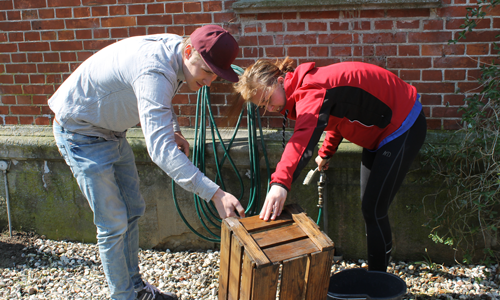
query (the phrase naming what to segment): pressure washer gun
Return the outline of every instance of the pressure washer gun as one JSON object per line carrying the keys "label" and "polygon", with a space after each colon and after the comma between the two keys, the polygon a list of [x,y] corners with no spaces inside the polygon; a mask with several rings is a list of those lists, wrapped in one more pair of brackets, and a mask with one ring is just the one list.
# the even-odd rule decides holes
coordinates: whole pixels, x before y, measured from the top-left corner
{"label": "pressure washer gun", "polygon": [[317,206],[319,209],[318,218],[316,223],[319,225],[322,213],[324,214],[323,220],[324,224],[323,228],[324,232],[328,235],[327,228],[328,230],[328,221],[326,207],[327,201],[327,190],[325,189],[326,185],[327,179],[326,175],[324,171],[319,171],[318,166],[315,170],[310,170],[303,181],[303,185],[309,185],[315,176],[318,172],[321,174],[317,183],[318,187],[318,202]]}

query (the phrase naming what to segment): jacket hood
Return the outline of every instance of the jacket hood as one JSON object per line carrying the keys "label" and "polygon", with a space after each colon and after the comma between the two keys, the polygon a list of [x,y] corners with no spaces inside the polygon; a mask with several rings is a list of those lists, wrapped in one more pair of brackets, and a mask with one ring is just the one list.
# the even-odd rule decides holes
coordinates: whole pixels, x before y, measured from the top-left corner
{"label": "jacket hood", "polygon": [[286,74],[284,82],[284,86],[286,97],[286,103],[284,107],[281,112],[283,115],[286,110],[291,111],[295,104],[294,98],[292,96],[297,89],[302,86],[303,81],[306,74],[315,67],[315,62],[311,62],[307,63],[301,64],[293,71],[295,72],[290,72]]}

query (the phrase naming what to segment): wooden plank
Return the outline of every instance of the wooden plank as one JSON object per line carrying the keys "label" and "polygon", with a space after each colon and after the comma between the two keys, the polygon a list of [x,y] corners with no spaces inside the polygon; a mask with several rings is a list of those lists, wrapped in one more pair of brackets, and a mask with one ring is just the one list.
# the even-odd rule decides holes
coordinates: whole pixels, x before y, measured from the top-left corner
{"label": "wooden plank", "polygon": [[264,248],[272,246],[289,241],[300,239],[307,237],[306,233],[296,224],[291,224],[293,225],[278,228],[263,232],[259,232],[251,234],[254,239],[258,245],[262,248]]}
{"label": "wooden plank", "polygon": [[333,263],[334,249],[327,251],[323,252],[319,252],[311,254],[309,260],[309,266],[308,273],[306,279],[306,300],[323,299],[327,298],[328,289],[331,271],[331,267]]}
{"label": "wooden plank", "polygon": [[245,229],[249,232],[260,230],[264,230],[283,225],[283,224],[292,223],[293,219],[290,213],[286,211],[283,211],[282,214],[273,221],[264,221],[260,219],[259,215],[254,216],[246,218],[240,219],[241,224],[245,227]]}
{"label": "wooden plank", "polygon": [[317,247],[311,240],[306,238],[306,239],[299,240],[269,248],[263,249],[264,252],[267,256],[273,263],[278,262],[311,253],[319,251]]}
{"label": "wooden plank", "polygon": [[253,271],[255,268],[255,263],[252,262],[251,259],[246,250],[245,250],[243,255],[242,274],[241,282],[240,299],[243,300],[251,300],[252,285]]}
{"label": "wooden plank", "polygon": [[292,216],[297,225],[301,227],[302,229],[321,251],[327,251],[334,248],[334,244],[330,238],[320,230],[316,223],[304,213],[297,214],[292,214]]}
{"label": "wooden plank", "polygon": [[271,262],[257,244],[253,238],[240,223],[239,220],[233,217],[231,217],[224,220],[227,223],[234,235],[238,236],[239,240],[242,244],[245,250],[247,250],[249,255],[251,256],[252,260],[258,267],[267,265],[271,263]]}
{"label": "wooden plank", "polygon": [[279,264],[271,264],[258,269],[256,268],[253,269],[253,273],[252,300],[276,300],[276,296],[277,288],[279,273]]}
{"label": "wooden plank", "polygon": [[228,289],[228,300],[238,300],[239,298],[240,285],[243,250],[243,248],[237,236],[233,235],[231,242],[231,248],[230,267]]}
{"label": "wooden plank", "polygon": [[228,276],[230,264],[229,265],[230,260],[231,238],[231,232],[227,223],[224,221],[222,222],[221,231],[220,267],[219,274],[219,283],[218,300],[227,300],[228,290],[228,280],[229,276]]}
{"label": "wooden plank", "polygon": [[[280,294],[280,299],[295,299],[300,300],[304,299],[305,285],[305,278],[307,267],[308,262],[308,258],[307,254],[293,259],[283,261],[283,265],[281,281]],[[317,299],[326,299],[326,294],[324,298],[314,298]]]}
{"label": "wooden plank", "polygon": [[289,212],[291,214],[296,214],[303,213],[304,211],[298,204],[294,203],[283,206],[285,207],[283,209],[283,210]]}

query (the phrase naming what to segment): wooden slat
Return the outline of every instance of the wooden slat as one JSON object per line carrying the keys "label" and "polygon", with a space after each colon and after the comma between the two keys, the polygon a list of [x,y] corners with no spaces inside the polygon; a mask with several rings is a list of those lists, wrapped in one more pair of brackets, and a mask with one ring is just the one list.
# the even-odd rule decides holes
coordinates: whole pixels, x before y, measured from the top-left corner
{"label": "wooden slat", "polygon": [[284,244],[273,247],[267,248],[263,250],[267,256],[273,263],[278,262],[311,253],[319,251],[316,245],[309,239],[300,240]]}
{"label": "wooden slat", "polygon": [[334,244],[330,238],[325,234],[321,231],[319,229],[316,223],[311,220],[305,213],[300,213],[298,214],[292,214],[292,216],[297,225],[301,227],[304,232],[306,233],[313,243],[315,243],[318,248],[322,251],[327,251],[333,248]]}
{"label": "wooden slat", "polygon": [[240,299],[243,300],[251,300],[252,283],[253,269],[255,269],[255,263],[252,262],[251,259],[246,250],[245,250],[243,255],[242,274],[241,282]]}
{"label": "wooden slat", "polygon": [[231,250],[230,267],[228,289],[228,300],[238,300],[239,298],[240,285],[242,260],[243,252],[243,248],[237,236],[233,235],[231,242]]}
{"label": "wooden slat", "polygon": [[327,251],[314,253],[310,255],[309,268],[308,273],[306,279],[306,295],[305,299],[327,299],[328,288],[330,277],[332,262],[333,264],[334,249]]}
{"label": "wooden slat", "polygon": [[[304,299],[305,285],[305,277],[307,266],[308,260],[308,256],[304,255],[290,260],[283,261],[283,265],[281,281],[280,294],[280,299],[295,299],[300,300]],[[306,298],[309,299],[326,299],[326,294],[324,298]]]}
{"label": "wooden slat", "polygon": [[271,262],[268,258],[260,248],[255,241],[241,224],[238,219],[231,217],[224,220],[227,223],[234,235],[238,236],[240,241],[245,249],[251,257],[253,262],[259,267],[267,265],[271,263]]}
{"label": "wooden slat", "polygon": [[279,264],[272,264],[258,269],[254,268],[253,271],[253,278],[252,295],[251,300],[276,300],[276,296],[277,288],[279,273]]}
{"label": "wooden slat", "polygon": [[254,216],[246,218],[240,219],[241,224],[243,225],[248,232],[259,230],[264,230],[283,225],[283,224],[292,223],[293,221],[291,214],[287,211],[283,211],[282,214],[273,221],[264,221],[260,219],[259,215]]}
{"label": "wooden slat", "polygon": [[228,279],[230,257],[231,243],[231,232],[227,223],[222,221],[221,232],[220,266],[219,275],[219,283],[218,300],[227,300],[228,290]]}
{"label": "wooden slat", "polygon": [[254,239],[258,245],[262,248],[267,248],[265,247],[273,246],[277,244],[304,238],[308,236],[306,234],[297,224],[292,224],[292,225],[279,228],[267,231],[255,233],[251,234]]}

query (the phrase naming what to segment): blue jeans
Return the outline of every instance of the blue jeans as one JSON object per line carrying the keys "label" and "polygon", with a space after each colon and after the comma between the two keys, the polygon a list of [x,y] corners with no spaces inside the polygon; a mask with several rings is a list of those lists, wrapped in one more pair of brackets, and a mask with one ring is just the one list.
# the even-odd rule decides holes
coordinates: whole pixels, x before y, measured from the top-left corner
{"label": "blue jeans", "polygon": [[87,136],[68,131],[54,121],[53,131],[56,143],[60,152],[73,173],[94,214],[94,223],[97,228],[97,239],[102,264],[112,299],[123,300],[136,299],[136,291],[142,289],[143,285],[138,264],[139,238],[138,219],[144,214],[145,204],[139,190],[139,178],[132,149],[125,138],[118,138],[118,141],[111,141],[98,137]]}

